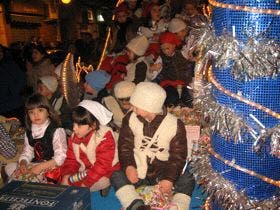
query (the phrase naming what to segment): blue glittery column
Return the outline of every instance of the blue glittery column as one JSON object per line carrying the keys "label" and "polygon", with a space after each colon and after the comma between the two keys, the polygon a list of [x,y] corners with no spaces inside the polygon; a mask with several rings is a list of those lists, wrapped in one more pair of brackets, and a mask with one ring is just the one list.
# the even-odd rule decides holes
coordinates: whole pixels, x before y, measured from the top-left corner
{"label": "blue glittery column", "polygon": [[[217,36],[220,36],[223,32],[232,33],[232,26],[235,26],[235,31],[236,37],[239,42],[246,43],[248,35],[257,34],[266,31],[266,37],[280,42],[280,16],[262,14],[219,8],[214,8],[213,13],[213,23]],[[214,150],[224,158],[228,160],[235,160],[236,164],[275,180],[280,180],[280,159],[274,157],[269,154],[268,147],[259,155],[252,151],[254,139],[248,134],[243,136],[244,143],[235,144],[232,139],[229,141],[220,136],[217,132],[212,135],[212,146]],[[242,94],[242,96],[269,108],[275,112],[280,113],[280,77],[272,78],[260,78],[243,83],[243,82],[235,80],[230,72],[231,66],[226,69],[213,69],[214,76],[219,83],[225,88],[236,94]],[[262,200],[270,197],[276,194],[280,190],[275,186],[271,185],[263,181],[258,178],[254,177],[230,167],[222,162],[211,156],[211,164],[214,170],[221,173],[228,180],[235,185],[238,190],[245,190],[246,194],[252,199]],[[236,114],[240,114],[248,124],[253,124],[252,120],[248,114],[252,114],[268,128],[274,127],[275,125],[279,124],[279,120],[255,108],[229,97],[218,90],[214,88],[213,93],[218,103],[232,109]],[[247,0],[225,0],[218,2],[230,4],[268,9],[273,9],[280,10],[280,4],[276,4],[274,0],[261,0],[257,1]]]}

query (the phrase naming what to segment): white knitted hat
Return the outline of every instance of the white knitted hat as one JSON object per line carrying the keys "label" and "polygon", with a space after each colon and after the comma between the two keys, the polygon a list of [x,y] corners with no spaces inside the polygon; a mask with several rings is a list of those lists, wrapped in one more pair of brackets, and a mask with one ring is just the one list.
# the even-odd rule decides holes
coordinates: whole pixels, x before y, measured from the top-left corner
{"label": "white knitted hat", "polygon": [[101,125],[105,125],[109,123],[111,121],[113,113],[108,110],[101,104],[95,101],[89,100],[83,100],[77,105],[83,107],[89,111],[90,113],[94,115],[97,120],[98,120]]}
{"label": "white knitted hat", "polygon": [[55,92],[58,86],[58,82],[56,77],[52,76],[42,76],[44,77],[40,77],[40,80],[43,84],[44,85],[53,93]]}
{"label": "white knitted hat", "polygon": [[116,98],[127,98],[131,97],[132,94],[134,90],[136,85],[132,82],[128,81],[122,81],[118,83],[117,83],[114,88],[114,94]]}
{"label": "white knitted hat", "polygon": [[185,29],[186,29],[187,26],[185,22],[181,19],[177,18],[173,18],[169,23],[168,27],[168,31],[173,33],[177,33]]}
{"label": "white knitted hat", "polygon": [[166,97],[166,93],[164,89],[162,87],[155,83],[149,82],[142,82],[135,86],[136,87],[130,98],[130,103],[134,106],[144,110],[151,113],[158,113],[162,112],[162,107],[165,101]]}
{"label": "white knitted hat", "polygon": [[132,51],[137,55],[140,56],[144,55],[149,45],[149,43],[148,39],[144,36],[138,36],[134,38],[125,46]]}

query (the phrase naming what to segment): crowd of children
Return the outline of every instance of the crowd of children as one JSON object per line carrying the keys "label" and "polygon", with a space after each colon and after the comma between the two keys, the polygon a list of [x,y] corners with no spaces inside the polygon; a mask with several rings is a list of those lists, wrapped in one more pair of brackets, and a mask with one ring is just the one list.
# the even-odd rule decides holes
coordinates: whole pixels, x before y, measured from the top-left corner
{"label": "crowd of children", "polygon": [[167,112],[166,107],[181,105],[191,107],[192,103],[191,84],[193,79],[196,57],[195,39],[192,34],[192,29],[207,20],[196,10],[197,6],[193,1],[187,0],[183,7],[183,11],[171,19],[168,4],[157,1],[142,1],[140,8],[135,4],[136,0],[127,0],[115,9],[116,21],[112,29],[113,33],[113,41],[111,45],[110,54],[104,59],[101,68],[87,74],[84,81],[81,102],[74,108],[69,106],[61,92],[61,86],[53,67],[45,57],[45,52],[40,48],[33,48],[32,56],[36,64],[27,69],[27,83],[37,92],[29,97],[25,105],[26,130],[23,151],[17,163],[10,163],[4,169],[10,180],[20,180],[88,187],[92,191],[105,190],[112,185],[116,191],[116,195],[125,209],[150,209],[136,191],[137,187],[145,185],[158,185],[163,194],[172,194],[172,205],[169,209],[185,210],[189,208],[190,199],[194,186],[194,180],[187,170],[182,172],[186,162],[187,152],[187,143],[185,127],[182,121]]}

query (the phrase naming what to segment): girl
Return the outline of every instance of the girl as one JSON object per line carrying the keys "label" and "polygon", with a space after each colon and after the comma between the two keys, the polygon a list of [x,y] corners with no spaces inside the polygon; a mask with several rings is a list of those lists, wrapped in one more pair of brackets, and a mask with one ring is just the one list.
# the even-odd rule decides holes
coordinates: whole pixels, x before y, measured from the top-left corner
{"label": "girl", "polygon": [[73,134],[69,140],[68,145],[67,157],[64,163],[61,167],[61,172],[62,180],[61,184],[88,187],[92,191],[101,190],[107,188],[110,184],[109,179],[112,173],[120,168],[118,161],[116,144],[114,138],[113,131],[105,125],[110,122],[112,118],[112,113],[99,103],[95,101],[87,100],[83,100],[73,111]]}
{"label": "girl", "polygon": [[26,132],[23,152],[20,156],[18,163],[11,163],[6,166],[6,174],[13,179],[40,182],[48,182],[44,172],[48,172],[48,175],[52,176],[51,169],[61,165],[64,161],[66,157],[66,151],[67,147],[66,138],[66,134],[63,128],[59,128],[59,121],[53,109],[46,98],[38,94],[32,96],[27,100],[26,107]]}
{"label": "girl", "polygon": [[127,54],[130,61],[126,66],[126,71],[127,69],[126,75],[123,80],[134,82],[136,85],[137,83],[145,81],[146,77],[146,74],[149,67],[149,64],[144,55],[148,47],[149,43],[146,37],[144,36],[137,36],[131,40],[126,46],[127,50]]}

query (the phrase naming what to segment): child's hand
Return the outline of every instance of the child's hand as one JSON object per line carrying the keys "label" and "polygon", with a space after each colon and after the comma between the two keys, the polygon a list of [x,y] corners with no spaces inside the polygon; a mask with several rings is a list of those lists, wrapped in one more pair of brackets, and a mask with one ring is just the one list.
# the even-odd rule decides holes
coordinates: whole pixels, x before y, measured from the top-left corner
{"label": "child's hand", "polygon": [[161,180],[159,183],[160,189],[163,194],[170,194],[172,190],[173,184],[173,182],[166,180]]}
{"label": "child's hand", "polygon": [[63,176],[61,183],[61,185],[69,185],[69,182],[68,182],[70,175],[67,175]]}
{"label": "child's hand", "polygon": [[[17,173],[19,174],[17,175],[24,174],[28,173],[27,162],[24,160],[22,160],[19,165],[19,170],[18,168],[15,172],[15,176],[16,174]],[[16,172],[17,171],[19,172]]]}
{"label": "child's hand", "polygon": [[127,167],[125,172],[127,177],[129,181],[133,184],[137,183],[139,180],[137,171],[135,167],[133,166],[129,166]]}
{"label": "child's hand", "polygon": [[149,69],[151,72],[158,71],[161,69],[162,64],[160,63],[154,63],[156,64],[152,64]]}
{"label": "child's hand", "polygon": [[37,175],[40,174],[43,169],[41,164],[40,164],[33,166],[30,171],[31,175],[32,173]]}

